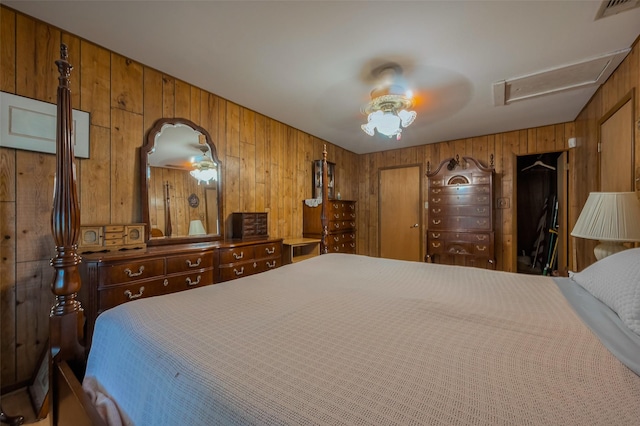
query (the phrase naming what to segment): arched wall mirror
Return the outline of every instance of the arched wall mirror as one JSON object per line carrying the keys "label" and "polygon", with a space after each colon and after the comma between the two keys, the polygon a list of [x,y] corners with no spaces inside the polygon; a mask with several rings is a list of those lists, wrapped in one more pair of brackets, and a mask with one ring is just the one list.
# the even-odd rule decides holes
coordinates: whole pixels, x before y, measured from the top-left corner
{"label": "arched wall mirror", "polygon": [[141,148],[140,155],[141,171],[143,175],[141,181],[143,220],[147,225],[147,245],[157,245],[209,241],[223,239],[223,234],[220,224],[222,201],[222,189],[220,175],[220,164],[215,147],[208,132],[185,118],[159,119],[148,133],[145,145]]}

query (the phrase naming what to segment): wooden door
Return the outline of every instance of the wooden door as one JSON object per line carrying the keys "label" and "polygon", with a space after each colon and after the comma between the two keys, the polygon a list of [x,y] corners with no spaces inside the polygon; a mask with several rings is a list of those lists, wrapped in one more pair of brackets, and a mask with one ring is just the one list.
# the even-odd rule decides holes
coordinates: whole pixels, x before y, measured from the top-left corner
{"label": "wooden door", "polygon": [[633,191],[634,146],[633,141],[633,97],[629,95],[600,120],[600,138],[599,149],[600,157],[599,172],[600,192],[618,192]]}
{"label": "wooden door", "polygon": [[417,261],[422,261],[421,246],[422,231],[421,220],[421,166],[409,166],[395,168],[381,169],[379,177],[379,201],[380,257],[394,259]]}

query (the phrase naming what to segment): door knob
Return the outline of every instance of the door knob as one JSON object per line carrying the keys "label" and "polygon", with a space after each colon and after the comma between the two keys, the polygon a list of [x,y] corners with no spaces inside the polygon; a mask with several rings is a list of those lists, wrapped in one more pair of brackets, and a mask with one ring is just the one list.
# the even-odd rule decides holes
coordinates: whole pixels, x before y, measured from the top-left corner
{"label": "door knob", "polygon": [[419,226],[419,224],[415,223],[417,224],[415,224],[409,227],[412,228],[418,228]]}

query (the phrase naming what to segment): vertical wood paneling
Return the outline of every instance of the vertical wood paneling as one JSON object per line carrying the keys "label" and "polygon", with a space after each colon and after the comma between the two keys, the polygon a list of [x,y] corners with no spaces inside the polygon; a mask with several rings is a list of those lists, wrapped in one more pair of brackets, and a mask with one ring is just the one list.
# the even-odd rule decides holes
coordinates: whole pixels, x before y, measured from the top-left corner
{"label": "vertical wood paneling", "polygon": [[163,112],[163,118],[169,118],[176,117],[175,108],[176,108],[175,104],[176,80],[173,78],[163,74],[163,96],[162,100]]}
{"label": "vertical wood paneling", "polygon": [[115,53],[111,53],[111,107],[139,114],[143,113],[143,65]]}
{"label": "vertical wood paneling", "polygon": [[[143,95],[144,99],[143,103],[144,107],[144,119],[145,139],[148,132],[157,120],[163,117],[163,81],[162,74],[150,68],[144,68],[143,86]],[[142,143],[143,145],[146,141],[146,139]]]}
{"label": "vertical wood paneling", "polygon": [[[79,63],[79,69],[74,73],[80,76],[81,83],[80,90],[77,95],[82,95],[81,100],[80,109],[90,113],[90,121],[92,125],[110,128],[111,88],[111,68],[110,64],[111,56],[108,51],[84,40],[81,44],[81,57],[79,62],[71,62],[72,64]],[[80,52],[75,52],[76,55]]]}
{"label": "vertical wood paneling", "polygon": [[51,234],[51,213],[53,193],[53,186],[55,171],[55,156],[50,154],[44,154],[27,151],[16,151],[16,170],[17,174],[16,189],[16,211],[21,214],[16,215],[17,231],[17,251],[16,262],[33,261],[52,257],[54,246],[53,238]]}
{"label": "vertical wood paneling", "polygon": [[16,29],[16,14],[11,10],[4,8],[0,8],[0,38],[2,42],[0,46],[0,90],[10,93],[15,93],[16,81],[16,41],[15,37]]}
{"label": "vertical wood paneling", "polygon": [[99,224],[110,223],[111,217],[111,210],[109,205],[104,202],[111,198],[111,170],[109,166],[111,162],[111,148],[110,143],[111,129],[98,126],[90,125],[90,158],[81,161],[82,169],[78,178],[80,182],[79,191],[81,210],[81,224]]}
{"label": "vertical wood paneling", "polygon": [[38,260],[40,261],[19,262],[17,266],[16,279],[18,283],[16,295],[17,302],[16,311],[16,355],[18,360],[17,367],[17,382],[30,380],[36,368],[37,363],[43,351],[47,348],[46,344],[49,333],[49,313],[54,299],[50,289],[54,274],[48,260]]}
{"label": "vertical wood paneling", "polygon": [[21,14],[17,14],[16,48],[16,94],[51,103],[56,103],[57,89],[58,80],[50,77],[57,73],[55,61],[60,55],[60,44],[61,38],[60,31],[41,22],[32,19]]}
{"label": "vertical wood paneling", "polygon": [[[191,119],[191,86],[184,82],[179,80],[175,80],[175,116],[184,118]],[[194,123],[199,124],[199,119]]]}
{"label": "vertical wood paneling", "polygon": [[144,133],[142,116],[117,108],[112,108],[111,146],[111,223],[135,223],[141,221],[140,186],[139,162],[136,149],[141,145]]}
{"label": "vertical wood paneling", "polygon": [[15,160],[15,150],[0,147],[0,292],[0,322],[2,339],[0,339],[0,382],[5,383],[14,383],[16,379],[16,355],[15,351],[16,343],[15,316],[16,300],[15,296],[16,290],[16,223],[15,172],[16,167]]}

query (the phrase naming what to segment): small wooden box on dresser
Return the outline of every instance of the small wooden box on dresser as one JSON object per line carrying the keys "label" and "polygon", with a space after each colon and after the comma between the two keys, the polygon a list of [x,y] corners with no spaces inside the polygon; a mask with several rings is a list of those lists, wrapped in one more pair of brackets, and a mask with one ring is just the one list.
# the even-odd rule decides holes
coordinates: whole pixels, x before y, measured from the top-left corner
{"label": "small wooden box on dresser", "polygon": [[[327,252],[332,253],[343,253],[356,254],[356,201],[344,200],[329,200],[326,211],[328,222]],[[321,213],[321,205],[311,206],[303,201],[303,237],[308,238],[322,238]]]}
{"label": "small wooden box on dresser", "polygon": [[425,261],[437,263],[495,269],[493,214],[493,156],[490,167],[485,167],[472,157],[463,157],[461,163],[458,156],[442,161],[435,171],[427,171],[428,183],[428,226],[426,238],[427,250]]}

